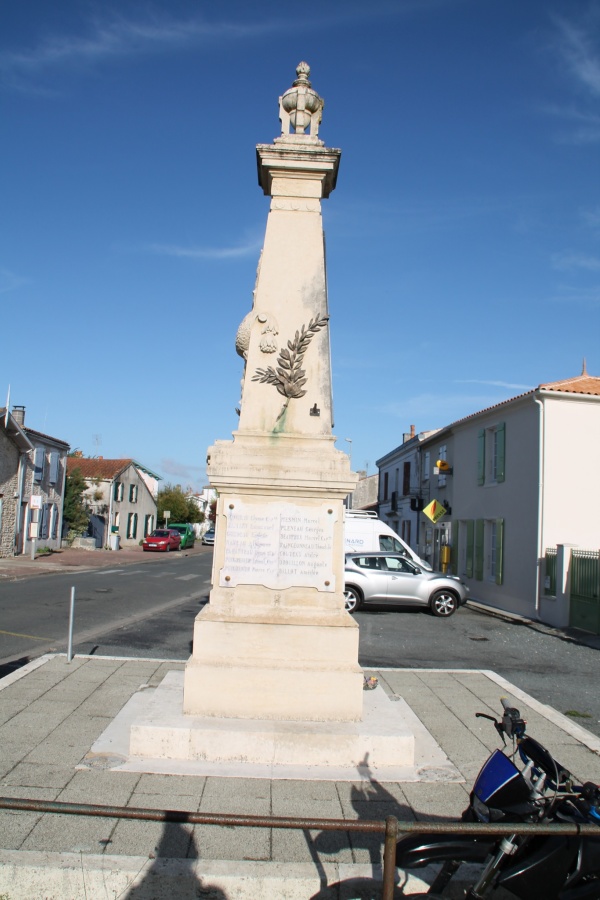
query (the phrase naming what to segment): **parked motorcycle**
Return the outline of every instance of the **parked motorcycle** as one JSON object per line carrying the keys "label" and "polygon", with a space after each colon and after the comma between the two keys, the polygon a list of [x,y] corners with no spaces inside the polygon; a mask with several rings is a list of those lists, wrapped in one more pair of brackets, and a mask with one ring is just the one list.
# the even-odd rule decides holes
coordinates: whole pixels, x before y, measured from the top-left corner
{"label": "parked motorcycle", "polygon": [[[521,900],[600,900],[600,827],[597,835],[512,835],[504,837],[483,834],[429,835],[422,834],[401,838],[397,844],[396,865],[405,869],[422,867],[435,862],[444,862],[428,893],[412,895],[412,899],[442,897],[443,891],[463,862],[485,864],[479,878],[467,889],[466,900],[482,900],[489,897],[500,887]],[[504,698],[502,702],[504,710],[501,720],[483,713],[475,714],[491,721],[504,743],[504,750],[494,750],[479,772],[471,793],[469,805],[462,815],[462,821],[496,823],[568,823],[600,825],[600,787],[590,782],[578,786],[572,774],[554,758],[548,750],[526,733],[526,724],[519,711]],[[512,740],[512,754],[507,748],[506,737]]]}

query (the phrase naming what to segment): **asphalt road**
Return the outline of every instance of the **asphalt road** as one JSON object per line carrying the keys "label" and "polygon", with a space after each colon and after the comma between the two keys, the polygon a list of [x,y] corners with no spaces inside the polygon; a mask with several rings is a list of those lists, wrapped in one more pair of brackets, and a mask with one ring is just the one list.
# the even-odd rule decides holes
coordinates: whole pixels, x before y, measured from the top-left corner
{"label": "asphalt road", "polygon": [[[3,584],[0,599],[0,676],[7,661],[17,659],[22,663],[50,650],[65,651],[67,642],[70,588],[76,586],[74,649],[75,653],[186,660],[190,653],[194,618],[209,598],[212,550],[203,548],[188,555],[170,554],[148,564],[135,564],[74,574],[54,574]],[[546,626],[506,620],[465,607],[447,620],[436,618],[424,611],[372,607],[355,615],[360,628],[359,662],[368,667],[491,669],[533,696],[573,718],[579,724],[600,736],[600,650],[585,645],[585,639]]]}
{"label": "asphalt road", "polygon": [[193,618],[208,599],[213,550],[202,548],[195,552],[165,554],[146,562],[118,567],[42,575],[2,584],[0,599],[0,675],[11,660],[26,661],[49,651],[64,651],[67,647],[71,588],[75,586],[74,652],[104,655],[154,656],[182,659],[189,655]]}

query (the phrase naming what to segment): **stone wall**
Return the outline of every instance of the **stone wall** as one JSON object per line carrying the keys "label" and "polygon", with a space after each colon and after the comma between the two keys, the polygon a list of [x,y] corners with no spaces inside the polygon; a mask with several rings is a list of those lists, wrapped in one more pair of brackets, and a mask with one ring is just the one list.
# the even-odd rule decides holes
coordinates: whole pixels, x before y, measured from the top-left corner
{"label": "stone wall", "polygon": [[0,496],[2,507],[0,521],[0,557],[5,558],[14,556],[14,548],[15,528],[17,512],[17,502],[15,498],[18,488],[19,451],[13,442],[0,429]]}

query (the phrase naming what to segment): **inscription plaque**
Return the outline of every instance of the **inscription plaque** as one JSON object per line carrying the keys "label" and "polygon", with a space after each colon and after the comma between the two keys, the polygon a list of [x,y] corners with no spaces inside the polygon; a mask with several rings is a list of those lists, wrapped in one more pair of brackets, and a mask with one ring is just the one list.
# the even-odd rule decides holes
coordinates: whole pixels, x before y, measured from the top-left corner
{"label": "inscription plaque", "polygon": [[293,586],[314,587],[322,591],[335,591],[335,580],[332,567],[333,535],[336,513],[327,505],[311,507],[285,502],[276,502],[257,505],[234,499],[225,511],[227,522],[225,542],[225,558],[219,581],[220,586],[235,586],[239,584],[262,585],[268,588],[279,589]]}

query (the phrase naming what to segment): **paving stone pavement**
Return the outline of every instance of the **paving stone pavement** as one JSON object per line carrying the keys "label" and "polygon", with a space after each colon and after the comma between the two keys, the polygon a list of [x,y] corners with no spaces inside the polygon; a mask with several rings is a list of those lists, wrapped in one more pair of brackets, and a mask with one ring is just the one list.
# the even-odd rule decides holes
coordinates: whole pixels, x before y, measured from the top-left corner
{"label": "paving stone pavement", "polygon": [[[69,664],[64,655],[48,655],[0,680],[0,796],[94,804],[223,813],[345,819],[382,819],[391,814],[404,821],[447,821],[459,816],[467,802],[470,787],[483,761],[499,741],[490,723],[474,717],[476,711],[498,714],[501,695],[512,696],[528,723],[528,730],[581,779],[600,782],[600,740],[559,713],[534,700],[489,671],[373,669],[386,693],[404,698],[463,776],[464,783],[400,783],[313,781],[306,779],[289,780],[144,774],[77,767],[110,722],[140,686],[156,687],[167,672],[185,665],[171,661],[75,657]],[[265,898],[323,898],[367,896],[338,886],[362,880],[376,886],[381,871],[382,836],[337,832],[177,824],[1,810],[0,815],[0,891],[12,900],[97,897],[158,898],[162,897]],[[424,888],[422,880],[412,877],[398,896]]]}

